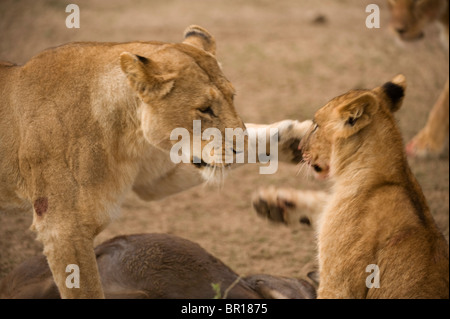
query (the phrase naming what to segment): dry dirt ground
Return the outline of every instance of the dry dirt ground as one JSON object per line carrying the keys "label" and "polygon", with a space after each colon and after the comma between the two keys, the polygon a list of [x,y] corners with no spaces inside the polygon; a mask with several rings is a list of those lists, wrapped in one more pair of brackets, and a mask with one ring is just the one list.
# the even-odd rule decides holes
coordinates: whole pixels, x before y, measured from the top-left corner
{"label": "dry dirt ground", "polygon": [[[67,1],[46,0],[36,1],[0,0],[0,59],[23,63],[43,49],[72,41],[111,41],[156,40],[179,42],[183,31],[189,24],[198,24],[207,28],[216,38],[218,46],[218,58],[222,63],[225,73],[237,89],[236,108],[245,121],[267,123],[289,118],[308,119],[330,99],[352,88],[369,88],[382,84],[398,73],[404,73],[410,81],[406,100],[397,117],[405,139],[410,139],[423,125],[448,76],[448,56],[440,46],[437,27],[429,26],[425,40],[407,45],[398,43],[388,29],[389,14],[384,0],[238,0],[216,1],[201,0],[103,1],[76,1],[81,11],[81,29],[66,29],[65,22]],[[201,186],[157,202],[146,203],[130,194],[124,203],[121,216],[98,237],[97,242],[122,234],[160,232],[178,235],[198,243],[242,275],[260,273],[289,276],[302,276],[304,266],[315,259],[314,233],[309,229],[294,230],[272,225],[257,217],[251,206],[251,193],[259,187],[289,186],[301,189],[321,189],[328,186],[298,172],[297,166],[281,165],[276,175],[259,175],[257,165],[241,167],[231,174],[221,189]],[[31,214],[4,214],[0,215],[0,279],[24,259],[41,251],[41,247],[30,230]],[[422,186],[436,220],[448,239],[449,219],[449,152],[443,158],[426,161],[411,161],[411,165]],[[370,3],[378,3],[381,9],[381,29],[367,29],[365,7]]]}

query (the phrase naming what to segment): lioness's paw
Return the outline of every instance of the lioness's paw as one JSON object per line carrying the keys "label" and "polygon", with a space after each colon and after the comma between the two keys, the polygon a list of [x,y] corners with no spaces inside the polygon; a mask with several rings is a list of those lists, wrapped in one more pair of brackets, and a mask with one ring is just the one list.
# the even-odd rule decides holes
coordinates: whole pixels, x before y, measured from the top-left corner
{"label": "lioness's paw", "polygon": [[302,155],[298,147],[301,140],[304,136],[313,122],[309,120],[301,122],[294,120],[285,120],[278,123],[278,131],[279,153],[279,160],[285,162],[293,163],[298,164],[302,159]]}
{"label": "lioness's paw", "polygon": [[261,189],[254,193],[252,201],[253,207],[259,216],[272,222],[277,223],[281,223],[290,226],[296,226],[301,224],[309,226],[311,223],[307,215],[303,215],[299,210],[295,202],[295,197],[291,194],[292,190],[278,190],[272,187]]}
{"label": "lioness's paw", "polygon": [[417,134],[406,146],[406,152],[409,157],[414,158],[433,158],[441,156],[443,152],[445,147],[437,144],[445,144],[443,143],[438,143],[431,138],[426,132],[426,130],[423,130]]}

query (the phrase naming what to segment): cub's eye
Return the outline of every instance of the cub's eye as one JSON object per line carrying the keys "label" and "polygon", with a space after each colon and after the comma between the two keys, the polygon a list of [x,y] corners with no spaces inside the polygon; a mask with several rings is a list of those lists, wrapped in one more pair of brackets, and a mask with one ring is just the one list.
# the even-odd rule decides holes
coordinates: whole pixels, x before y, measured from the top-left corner
{"label": "cub's eye", "polygon": [[200,109],[198,109],[201,113],[206,114],[208,114],[214,117],[216,117],[216,116],[211,106],[208,106],[208,107]]}
{"label": "cub's eye", "polygon": [[313,134],[316,130],[317,132],[318,127],[319,128],[318,124],[314,124],[314,126],[312,132]]}

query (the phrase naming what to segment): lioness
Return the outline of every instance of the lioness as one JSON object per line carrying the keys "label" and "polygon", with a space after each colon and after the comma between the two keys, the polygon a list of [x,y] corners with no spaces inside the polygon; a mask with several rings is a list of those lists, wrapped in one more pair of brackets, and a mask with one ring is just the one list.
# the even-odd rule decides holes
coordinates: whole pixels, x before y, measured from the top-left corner
{"label": "lioness", "polygon": [[[326,175],[333,183],[331,195],[321,192],[314,195],[303,192],[295,193],[279,189],[278,196],[267,197],[265,192],[254,200],[255,208],[262,214],[275,221],[290,223],[297,221],[311,222],[318,232],[318,255],[320,279],[318,298],[449,298],[449,246],[434,221],[420,187],[409,168],[403,146],[402,138],[393,115],[401,107],[407,82],[402,74],[382,86],[371,90],[354,90],[332,100],[315,114],[313,125],[300,143],[304,161],[311,166],[320,174]],[[380,271],[380,287],[369,289],[365,282],[369,274],[365,269],[370,265],[376,265]]]}
{"label": "lioness", "polygon": [[[420,39],[424,37],[424,28],[431,23],[438,22],[441,27],[442,41],[448,53],[449,33],[449,0],[388,0],[389,7],[391,12],[391,26],[403,41],[410,41]],[[408,155],[422,157],[440,155],[445,149],[446,144],[448,140],[449,120],[449,82],[448,80],[439,98],[430,112],[426,125],[406,146]]]}
{"label": "lioness", "polygon": [[[32,229],[37,233],[62,298],[104,298],[93,248],[94,237],[105,227],[117,211],[126,192],[132,188],[143,199],[150,200],[165,197],[201,183],[212,176],[221,177],[225,165],[214,159],[210,161],[194,161],[191,154],[191,164],[174,164],[168,154],[176,141],[169,139],[174,128],[186,128],[193,136],[193,120],[201,120],[202,129],[218,128],[224,137],[225,128],[247,128],[234,110],[234,89],[223,74],[215,57],[216,46],[214,38],[203,28],[191,25],[185,32],[185,42],[173,44],[157,42],[101,43],[73,43],[43,51],[21,67],[7,62],[0,65],[0,212],[20,208],[34,211]],[[293,160],[298,154],[291,147],[305,130],[305,126],[295,121],[283,121],[266,127],[279,127],[280,159]],[[66,266],[76,264],[80,270],[80,289],[66,287]],[[237,154],[246,151],[229,146]],[[201,149],[209,142],[201,140]]]}

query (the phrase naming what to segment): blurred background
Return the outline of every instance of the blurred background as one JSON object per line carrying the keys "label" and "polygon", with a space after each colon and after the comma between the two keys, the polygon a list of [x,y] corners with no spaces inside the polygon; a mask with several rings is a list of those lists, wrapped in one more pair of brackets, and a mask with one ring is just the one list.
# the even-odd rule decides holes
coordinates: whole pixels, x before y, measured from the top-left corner
{"label": "blurred background", "polygon": [[[385,0],[229,0],[225,1],[199,0],[60,1],[56,0],[25,1],[15,0],[0,0],[0,59],[22,64],[44,49],[73,41],[113,41],[156,40],[180,43],[185,28],[191,24],[202,25],[215,36],[218,48],[217,55],[225,74],[237,89],[236,108],[245,122],[270,123],[288,118],[301,120],[312,118],[314,112],[332,98],[354,88],[371,88],[382,84],[398,73],[406,74],[408,81],[408,89],[404,106],[396,116],[406,141],[412,138],[422,127],[448,76],[448,56],[441,47],[437,27],[430,26],[423,41],[406,44],[398,42],[388,28],[389,14]],[[315,181],[305,173],[298,174],[299,166],[281,164],[276,175],[259,175],[257,165],[242,167],[230,174],[222,189],[201,186],[157,202],[145,203],[132,194],[127,197],[120,216],[97,239],[97,243],[120,234],[159,232],[174,234],[195,241],[242,275],[261,273],[289,276],[304,276],[305,269],[315,260],[315,240],[313,231],[305,228],[293,230],[271,224],[257,217],[251,206],[251,195],[257,188],[271,186],[304,189],[324,189],[327,183]],[[1,213],[0,218],[0,279],[27,257],[40,253],[42,248],[29,228],[32,218],[31,214]],[[449,163],[447,156],[436,159],[411,161],[412,168],[422,186],[436,221],[448,240],[449,216]],[[372,2],[381,7],[381,29],[367,29],[365,8]],[[80,29],[66,29],[66,5],[76,3],[80,9]],[[52,73],[52,64],[47,70]]]}

